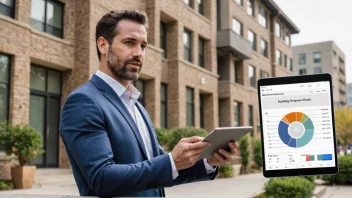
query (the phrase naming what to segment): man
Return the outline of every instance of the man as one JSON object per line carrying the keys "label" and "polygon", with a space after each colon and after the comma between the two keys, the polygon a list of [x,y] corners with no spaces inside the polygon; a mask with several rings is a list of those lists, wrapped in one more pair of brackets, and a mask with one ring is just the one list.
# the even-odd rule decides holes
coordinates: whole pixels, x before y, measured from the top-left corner
{"label": "man", "polygon": [[216,166],[230,162],[238,147],[237,143],[229,142],[230,152],[222,150],[209,159],[199,159],[200,153],[210,144],[202,141],[202,137],[191,137],[182,139],[169,154],[165,154],[159,145],[152,123],[146,110],[137,101],[140,94],[130,82],[138,79],[145,57],[145,51],[147,44],[147,18],[144,12],[133,10],[124,10],[122,11],[112,11],[103,16],[96,26],[96,41],[98,57],[100,62],[99,68],[90,80],[70,94],[64,104],[60,126],[60,133],[67,151],[79,191],[81,196],[97,196],[101,197],[122,196],[151,196],[155,197],[164,196],[164,188],[184,183],[214,179],[218,170]]}

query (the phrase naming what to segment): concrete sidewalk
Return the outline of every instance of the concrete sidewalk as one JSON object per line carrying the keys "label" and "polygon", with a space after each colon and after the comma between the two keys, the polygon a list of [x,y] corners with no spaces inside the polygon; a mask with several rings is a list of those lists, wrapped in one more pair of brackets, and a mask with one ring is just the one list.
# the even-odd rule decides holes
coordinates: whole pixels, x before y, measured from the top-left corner
{"label": "concrete sidewalk", "polygon": [[[222,179],[218,178],[213,181],[209,181],[180,185],[165,189],[167,197],[191,197],[196,198],[225,197],[248,198],[252,198],[256,193],[263,191],[264,183],[268,180],[263,177],[261,173],[253,174],[243,175],[231,178]],[[78,190],[73,177],[71,170],[67,169],[38,169],[36,175],[35,183],[32,189],[4,191],[0,191],[0,197],[36,197],[33,195],[54,195],[54,197],[64,196],[79,196]],[[351,197],[352,193],[352,186],[328,186],[323,198],[344,198]],[[21,195],[30,195],[28,196],[19,196]]]}

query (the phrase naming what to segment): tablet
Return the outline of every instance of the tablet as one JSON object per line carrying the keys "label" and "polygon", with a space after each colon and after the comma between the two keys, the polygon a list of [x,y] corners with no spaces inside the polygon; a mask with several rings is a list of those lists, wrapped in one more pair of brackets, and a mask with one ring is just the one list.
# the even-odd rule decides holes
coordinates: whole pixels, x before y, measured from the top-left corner
{"label": "tablet", "polygon": [[239,140],[245,135],[253,130],[253,126],[244,126],[242,127],[224,127],[216,128],[203,139],[203,141],[212,143],[211,144],[211,146],[206,148],[201,154],[200,157],[201,159],[211,157],[216,152],[220,149],[228,150],[229,148],[228,143],[232,141],[238,142],[237,141]]}
{"label": "tablet", "polygon": [[306,175],[311,175],[334,174],[338,173],[337,152],[335,130],[332,83],[330,74],[316,74],[312,75],[294,76],[262,79],[258,80],[258,91],[261,129],[263,165],[263,173],[265,177],[276,177]]}

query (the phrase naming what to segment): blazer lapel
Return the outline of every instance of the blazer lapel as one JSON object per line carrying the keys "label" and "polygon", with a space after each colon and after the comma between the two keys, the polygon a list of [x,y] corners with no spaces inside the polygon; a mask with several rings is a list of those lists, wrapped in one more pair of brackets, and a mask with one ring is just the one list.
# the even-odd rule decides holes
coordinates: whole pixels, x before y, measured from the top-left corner
{"label": "blazer lapel", "polygon": [[116,93],[106,82],[96,75],[94,74],[91,79],[91,83],[92,81],[97,87],[97,88],[101,90],[103,94],[118,110],[128,123],[132,130],[135,136],[138,141],[140,147],[143,152],[146,159],[148,158],[146,152],[145,145],[135,122],[131,116],[128,110],[120,98]]}
{"label": "blazer lapel", "polygon": [[138,101],[136,104],[138,109],[142,116],[146,125],[147,126],[151,141],[153,152],[153,156],[155,157],[159,155],[158,150],[158,144],[155,133],[153,132],[153,128],[150,122],[149,121],[147,114],[147,112],[145,112],[143,107],[142,106]]}

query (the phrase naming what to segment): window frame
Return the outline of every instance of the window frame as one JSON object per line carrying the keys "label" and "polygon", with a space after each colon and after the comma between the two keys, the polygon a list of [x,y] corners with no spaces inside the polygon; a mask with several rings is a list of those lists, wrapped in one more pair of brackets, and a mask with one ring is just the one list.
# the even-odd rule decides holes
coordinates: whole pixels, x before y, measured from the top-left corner
{"label": "window frame", "polygon": [[205,15],[204,10],[204,0],[197,0],[198,8],[198,13],[202,15],[203,17]]}
{"label": "window frame", "polygon": [[[249,29],[248,28],[247,37],[248,41],[252,44],[252,50],[257,51],[257,36],[254,32]],[[253,41],[250,41],[249,36],[250,33],[253,34]]]}
{"label": "window frame", "polygon": [[[313,63],[317,64],[315,63],[320,63],[323,61],[321,59],[322,55],[321,57],[321,52],[313,52]],[[319,54],[319,59],[318,60],[320,61],[315,61],[317,60],[315,56],[317,54]]]}
{"label": "window frame", "polygon": [[[232,16],[231,26],[232,24],[231,30],[237,34],[243,37],[243,25],[240,21],[233,17]],[[239,31],[241,32],[239,33],[237,32],[234,27],[234,22],[237,22],[240,26],[238,27],[240,27]]]}
{"label": "window frame", "polygon": [[[163,128],[167,128],[168,126],[168,104],[167,106],[168,100],[168,85],[165,83],[161,83],[160,94],[161,94],[162,87],[164,86],[165,90],[165,100],[162,100],[162,98],[160,95],[160,106],[165,105],[165,126],[161,126],[162,121],[161,123],[162,118],[160,118],[160,127]],[[160,111],[160,115],[162,115],[161,113]],[[161,112],[161,107],[160,110]]]}
{"label": "window frame", "polygon": [[[247,14],[255,18],[255,1],[253,0],[248,0],[247,3]],[[249,9],[248,11],[249,7],[251,9],[251,13],[249,13]],[[252,7],[249,6],[250,4],[251,6]]]}
{"label": "window frame", "polygon": [[[275,53],[276,51],[275,56],[275,62],[276,64],[281,66],[282,64],[282,52],[278,49],[276,49]],[[279,54],[279,58],[278,56]]]}
{"label": "window frame", "polygon": [[[299,69],[299,75],[306,75],[307,73],[307,69]],[[304,72],[303,73],[303,71],[304,71]]]}
{"label": "window frame", "polygon": [[195,0],[188,0],[188,4],[186,1],[187,0],[184,0],[184,2],[188,7],[193,8],[193,1]]}
{"label": "window frame", "polygon": [[[10,95],[12,86],[11,82],[12,78],[11,79],[12,61],[13,57],[11,55],[3,53],[0,53],[0,55],[4,56],[8,58],[8,78],[7,76],[8,83],[6,84],[8,89],[7,92],[7,97],[8,95],[7,100],[8,104],[6,114],[6,118],[5,120],[8,120],[9,118],[10,110],[9,106],[10,102]],[[0,83],[4,84],[6,83],[1,82]],[[1,123],[3,120],[0,120]]]}
{"label": "window frame", "polygon": [[[186,90],[186,126],[195,126],[195,112],[194,107],[195,109],[194,101],[195,97],[194,99],[194,88],[188,87],[187,85]],[[191,125],[188,125],[188,116],[187,112],[189,105],[192,107],[191,112],[192,112],[192,116],[190,121],[191,123]],[[190,90],[192,94],[192,101],[188,101],[187,98],[188,98],[187,96],[188,90]]]}
{"label": "window frame", "polygon": [[[184,55],[182,56],[184,56],[184,60],[189,62],[192,63],[192,44],[193,46],[192,37],[192,32],[188,30],[185,28],[183,33],[183,37],[185,34],[189,36],[189,45],[190,43],[189,49],[187,46],[186,48],[185,41],[183,40]],[[185,49],[189,50],[188,54],[189,56],[189,60],[187,60],[185,55],[186,53]],[[184,37],[182,38],[184,39]]]}
{"label": "window frame", "polygon": [[[299,64],[300,65],[305,65],[306,63],[306,53],[302,53],[298,54],[298,56],[299,62],[298,60]],[[302,57],[303,59],[300,58]],[[300,61],[302,60],[303,62]]]}
{"label": "window frame", "polygon": [[[322,68],[320,67],[315,67],[314,70],[314,74],[318,74],[322,73]],[[321,70],[319,71],[321,72],[316,72],[317,69]]]}
{"label": "window frame", "polygon": [[[135,88],[141,93],[138,99],[137,100],[144,108],[145,106],[145,102],[146,102],[145,98],[145,94],[146,80],[139,78],[136,80],[132,82],[134,83],[132,83]],[[141,82],[142,84],[143,90],[139,90],[137,87],[137,82]]]}
{"label": "window frame", "polygon": [[[257,81],[256,77],[257,79],[256,74],[256,70],[255,66],[249,64],[248,67],[248,72],[249,86],[253,88],[256,88],[256,82]],[[249,77],[250,73],[250,68],[253,68],[253,80],[252,82],[250,75]]]}
{"label": "window frame", "polygon": [[[205,55],[204,57],[205,51],[205,43],[206,43],[205,39],[204,39],[201,37],[199,37],[198,40],[198,65],[203,68],[205,68]],[[201,42],[203,44],[203,48],[201,52],[200,50],[200,46]]]}
{"label": "window frame", "polygon": [[15,10],[16,0],[13,0],[12,2],[12,6],[11,4],[12,7],[8,7],[10,6],[4,4],[0,2],[0,5],[10,9],[11,11],[10,15],[5,15],[4,13],[0,13],[2,15],[7,16],[14,19],[15,17]]}
{"label": "window frame", "polygon": [[[266,40],[262,39],[261,40],[260,46],[261,50],[261,55],[268,58],[268,42]],[[262,43],[266,44],[265,45],[265,47],[264,52],[262,48]]]}
{"label": "window frame", "polygon": [[[163,55],[162,53],[163,58],[167,58],[167,24],[165,22],[161,21],[160,22],[160,48],[164,50]],[[162,37],[162,33],[163,31],[163,35]],[[164,45],[164,46],[162,45],[163,43]]]}
{"label": "window frame", "polygon": [[[65,4],[63,2],[55,0],[41,0],[45,2],[44,14],[44,19],[45,21],[43,22],[44,26],[44,30],[42,31],[37,29],[32,26],[32,20],[37,20],[32,18],[31,14],[30,17],[30,24],[31,28],[32,28],[38,31],[46,33],[59,38],[64,39],[64,22],[65,8]],[[60,6],[61,6],[62,15],[61,16],[61,23],[60,32],[60,36],[57,36],[53,34],[52,33],[47,31],[47,26],[51,26],[52,25],[48,25],[47,18],[47,6],[48,2],[51,2],[59,5]],[[33,2],[34,1],[31,1],[31,7]]]}
{"label": "window frame", "polygon": [[[248,105],[248,124],[249,126],[253,126],[254,124],[254,118],[253,120],[254,113],[254,109],[253,105]],[[255,135],[254,134],[253,129],[251,132],[251,136]]]}
{"label": "window frame", "polygon": [[[276,37],[282,38],[280,37],[282,37],[281,24],[279,21],[276,21],[275,26],[275,33]],[[279,27],[279,31],[278,29]]]}
{"label": "window frame", "polygon": [[[263,27],[266,29],[268,29],[268,13],[264,6],[263,5],[259,5],[258,19],[258,23]],[[265,20],[265,24],[262,24],[262,21]],[[265,16],[261,15],[264,14],[265,14]],[[265,13],[260,13],[263,12]]]}
{"label": "window frame", "polygon": [[[238,125],[236,126],[241,126],[241,113],[242,103],[238,101],[234,101],[233,103],[234,107],[233,105],[234,109],[234,125],[236,128],[235,122],[238,122]],[[237,104],[236,108],[235,105],[235,104]],[[237,121],[236,118],[236,114],[237,116]]]}

